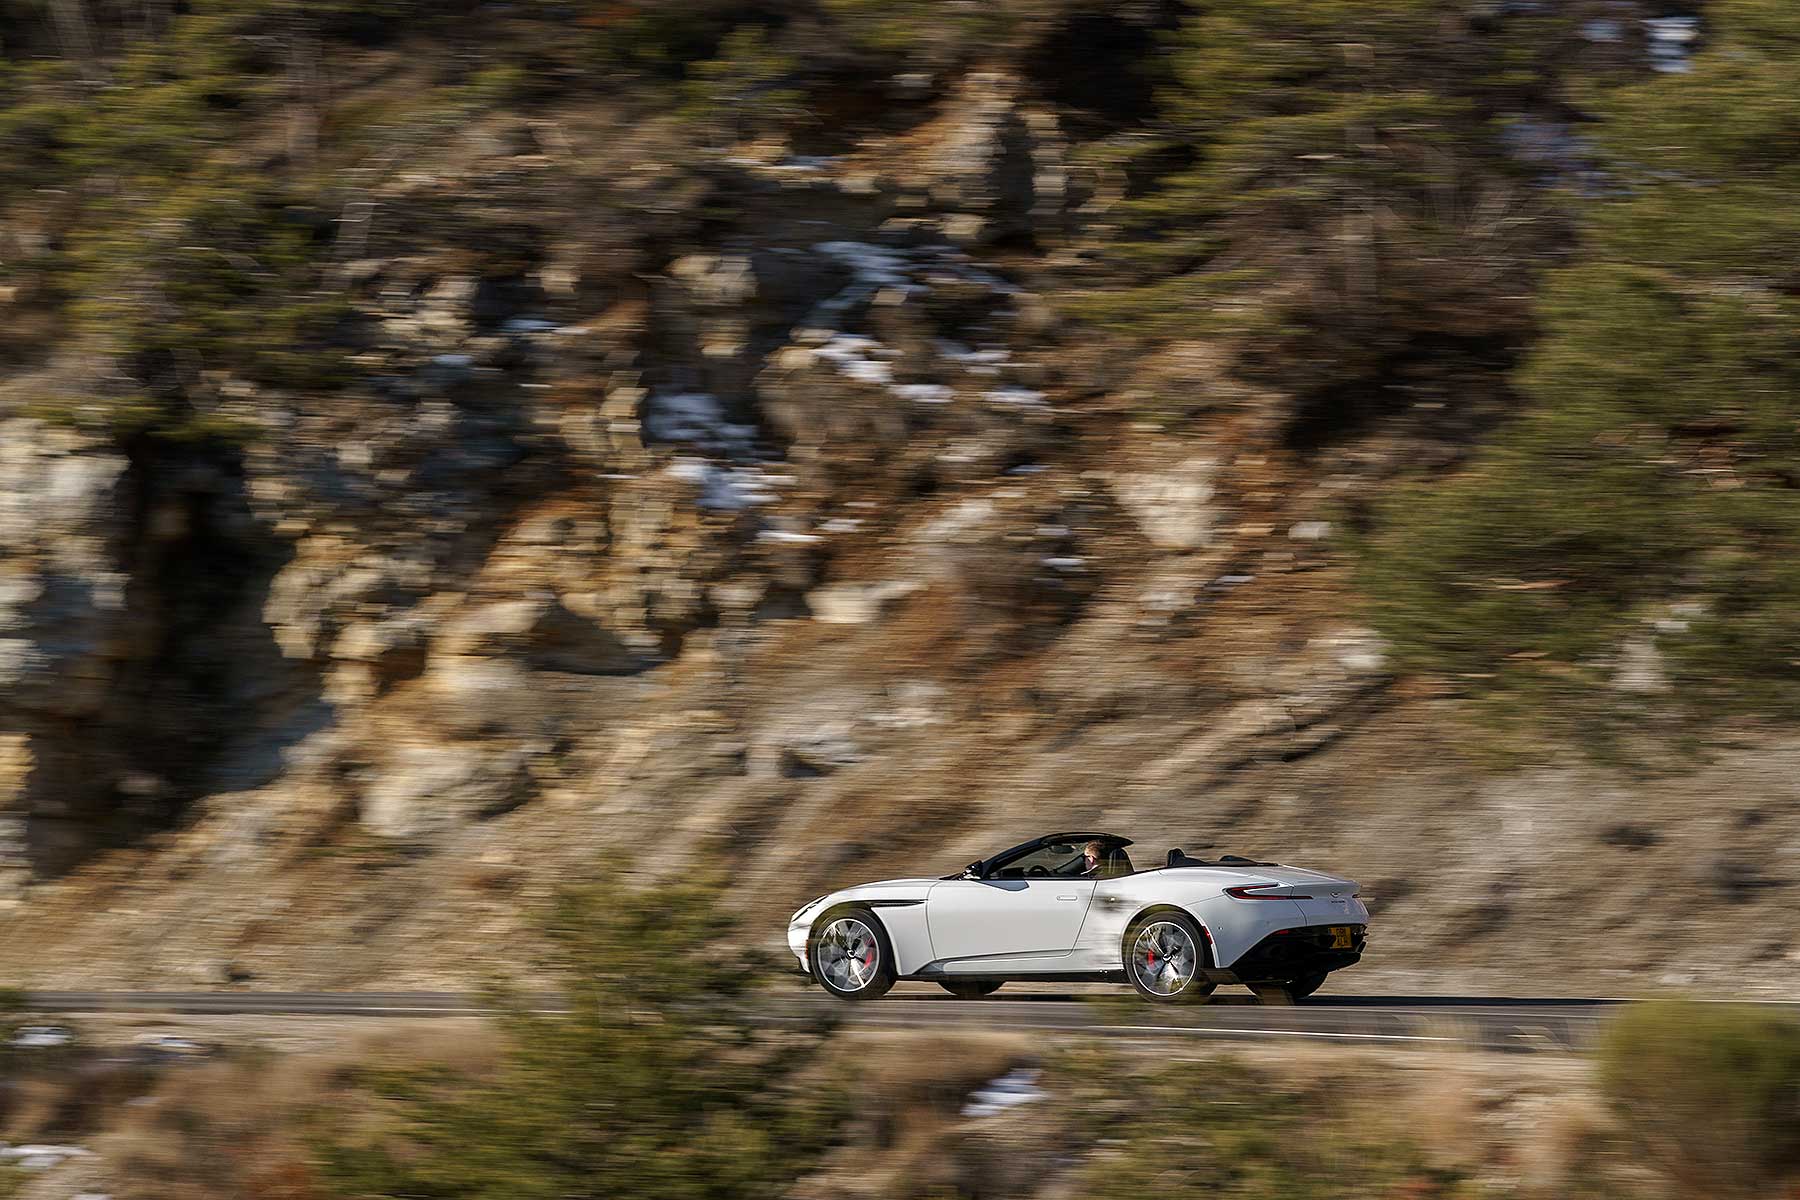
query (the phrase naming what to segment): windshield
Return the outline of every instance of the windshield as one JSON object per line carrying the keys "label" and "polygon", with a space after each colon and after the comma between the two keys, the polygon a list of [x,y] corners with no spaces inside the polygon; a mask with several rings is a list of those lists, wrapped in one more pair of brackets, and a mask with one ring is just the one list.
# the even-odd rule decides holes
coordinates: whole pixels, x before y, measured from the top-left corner
{"label": "windshield", "polygon": [[1130,874],[1134,869],[1123,847],[1114,842],[1097,840],[1085,842],[1051,842],[993,861],[986,874],[990,878],[1068,877],[1099,878]]}

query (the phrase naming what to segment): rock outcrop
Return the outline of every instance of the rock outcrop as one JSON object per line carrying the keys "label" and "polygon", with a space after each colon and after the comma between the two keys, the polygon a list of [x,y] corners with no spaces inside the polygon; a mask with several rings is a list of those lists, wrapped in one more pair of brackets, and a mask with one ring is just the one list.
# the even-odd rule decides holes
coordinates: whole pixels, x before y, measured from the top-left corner
{"label": "rock outcrop", "polygon": [[[1220,345],[1196,337],[1142,361],[1064,321],[1053,298],[1081,274],[1081,223],[1104,218],[1040,83],[995,68],[898,89],[893,124],[826,155],[758,144],[698,164],[667,161],[658,127],[592,119],[464,130],[378,181],[332,272],[360,339],[345,386],[320,395],[209,377],[206,400],[242,436],[180,447],[92,435],[11,414],[0,425],[0,904],[9,904],[0,975],[30,983],[462,987],[530,961],[533,915],[560,882],[631,868],[637,878],[722,864],[754,930],[831,885],[908,870],[943,871],[1044,826],[1121,825],[1152,846],[1212,844],[1340,869],[1364,879],[1393,936],[1388,982],[1442,962],[1514,987],[1566,979],[1565,891],[1597,854],[1641,888],[1674,863],[1678,836],[1723,861],[1747,861],[1750,823],[1780,847],[1799,837],[1779,772],[1747,753],[1708,767],[1718,813],[1684,810],[1682,784],[1635,789],[1588,764],[1494,778],[1475,767],[1446,696],[1412,687],[1360,617],[1343,542],[1402,454],[1443,452],[1412,428],[1353,431],[1324,449],[1291,440],[1292,398],[1243,383]],[[1780,857],[1766,875],[1738,873],[1679,927],[1649,904],[1611,912],[1623,949],[1591,970],[1613,980],[1709,931],[1709,964],[1755,962],[1759,986],[1792,985]],[[1636,694],[1664,681],[1634,644],[1618,662],[1618,686]],[[1529,926],[1549,969],[1528,977],[1508,938]]]}

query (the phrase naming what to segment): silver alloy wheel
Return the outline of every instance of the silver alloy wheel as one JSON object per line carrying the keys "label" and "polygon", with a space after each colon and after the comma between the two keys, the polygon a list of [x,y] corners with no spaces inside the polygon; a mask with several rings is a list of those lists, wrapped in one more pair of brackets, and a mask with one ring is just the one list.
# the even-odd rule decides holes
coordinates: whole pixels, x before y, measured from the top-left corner
{"label": "silver alloy wheel", "polygon": [[1193,979],[1198,961],[1197,949],[1189,931],[1181,925],[1168,921],[1156,921],[1144,926],[1134,939],[1131,958],[1131,968],[1137,981],[1146,991],[1159,996],[1172,996],[1182,991]]}
{"label": "silver alloy wheel", "polygon": [[842,917],[830,923],[817,940],[816,949],[821,975],[837,990],[848,993],[861,992],[876,976],[880,967],[880,945],[873,931],[864,922],[852,917]]}

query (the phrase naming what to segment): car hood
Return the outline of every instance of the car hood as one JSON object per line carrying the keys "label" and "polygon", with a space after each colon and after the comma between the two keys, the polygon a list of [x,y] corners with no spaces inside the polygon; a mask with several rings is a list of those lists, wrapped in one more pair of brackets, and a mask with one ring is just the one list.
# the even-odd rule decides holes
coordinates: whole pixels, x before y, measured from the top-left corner
{"label": "car hood", "polygon": [[941,880],[935,877],[920,877],[916,878],[897,878],[852,886],[831,894],[831,899],[867,896],[885,896],[896,893],[908,893],[910,898],[923,899],[926,892]]}
{"label": "car hood", "polygon": [[855,902],[916,902],[924,900],[931,887],[942,881],[934,877],[900,878],[856,885],[826,894],[796,911],[790,921],[795,922],[811,918],[826,907]]}

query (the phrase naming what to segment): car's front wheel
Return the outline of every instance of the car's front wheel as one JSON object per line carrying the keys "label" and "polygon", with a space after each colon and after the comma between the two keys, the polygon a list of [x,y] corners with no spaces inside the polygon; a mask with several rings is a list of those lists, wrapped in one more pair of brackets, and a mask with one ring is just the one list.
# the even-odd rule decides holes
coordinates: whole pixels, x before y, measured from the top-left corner
{"label": "car's front wheel", "polygon": [[957,998],[964,999],[973,999],[983,997],[999,990],[1003,985],[1003,981],[991,980],[940,980],[940,986]]}
{"label": "car's front wheel", "polygon": [[1127,977],[1136,991],[1150,1000],[1165,1003],[1185,1003],[1203,1000],[1215,990],[1215,985],[1205,981],[1202,972],[1207,963],[1206,941],[1196,922],[1185,914],[1177,912],[1155,912],[1139,918],[1128,928],[1124,942],[1124,964]]}
{"label": "car's front wheel", "polygon": [[891,945],[878,919],[866,908],[850,908],[831,913],[818,923],[810,940],[808,957],[814,977],[826,991],[842,1000],[873,1000],[889,991],[896,980]]}

